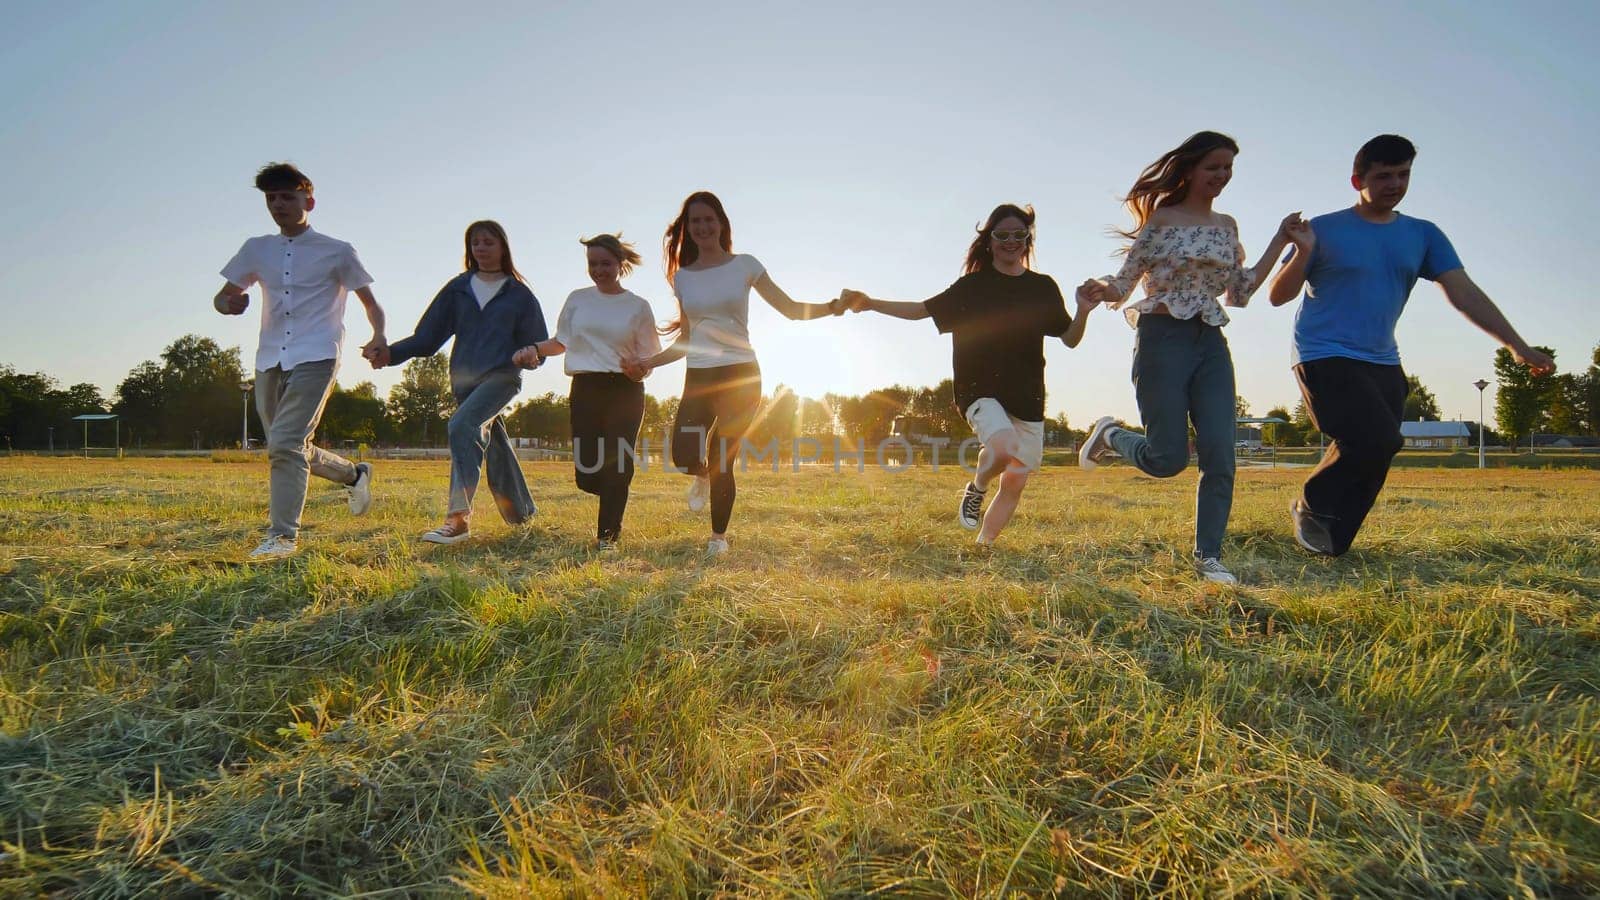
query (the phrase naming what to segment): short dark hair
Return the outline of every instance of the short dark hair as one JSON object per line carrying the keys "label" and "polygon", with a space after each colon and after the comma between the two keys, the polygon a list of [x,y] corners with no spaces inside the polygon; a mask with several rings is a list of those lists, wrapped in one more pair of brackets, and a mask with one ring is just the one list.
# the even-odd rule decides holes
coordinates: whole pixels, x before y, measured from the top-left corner
{"label": "short dark hair", "polygon": [[1375,165],[1398,165],[1410,162],[1415,158],[1417,152],[1415,146],[1407,139],[1401,136],[1392,134],[1384,134],[1373,138],[1364,144],[1358,151],[1354,159],[1353,172],[1358,177],[1363,176]]}
{"label": "short dark hair", "polygon": [[285,162],[275,162],[263,166],[256,175],[254,185],[261,192],[293,190],[299,190],[311,194],[313,190],[313,184],[307,176],[293,165]]}

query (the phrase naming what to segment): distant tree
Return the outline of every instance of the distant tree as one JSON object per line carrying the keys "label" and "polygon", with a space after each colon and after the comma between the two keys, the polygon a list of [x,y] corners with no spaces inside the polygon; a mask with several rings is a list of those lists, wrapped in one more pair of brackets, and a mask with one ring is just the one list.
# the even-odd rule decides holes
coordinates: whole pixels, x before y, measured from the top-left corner
{"label": "distant tree", "polygon": [[801,398],[799,405],[798,420],[799,436],[822,438],[830,436],[834,433],[834,425],[833,414],[827,405],[821,401],[811,398]]}
{"label": "distant tree", "polygon": [[667,439],[676,417],[680,399],[675,396],[660,400],[647,394],[645,401],[645,411],[640,431],[642,436],[649,439],[652,446],[659,449]]}
{"label": "distant tree", "polygon": [[1545,418],[1542,427],[1545,431],[1566,435],[1577,435],[1587,432],[1587,414],[1588,396],[1587,374],[1560,373],[1553,376]]}
{"label": "distant tree", "polygon": [[418,441],[424,445],[445,440],[445,426],[456,405],[450,388],[448,356],[436,354],[431,356],[415,358],[406,364],[400,382],[391,389],[388,404],[389,415],[395,422],[399,439],[405,441]]}
{"label": "distant tree", "polygon": [[1597,344],[1592,354],[1590,367],[1582,377],[1583,411],[1583,419],[1586,433],[1592,436],[1600,436],[1600,344]]}
{"label": "distant tree", "polygon": [[347,440],[371,444],[387,436],[391,430],[387,421],[388,409],[384,401],[378,398],[375,385],[371,381],[363,382],[348,390],[335,386],[328,399],[319,428],[321,439],[331,444]]}
{"label": "distant tree", "polygon": [[1290,419],[1300,436],[1302,443],[1307,444],[1320,439],[1321,434],[1313,422],[1308,408],[1303,398],[1296,405]]}
{"label": "distant tree", "polygon": [[74,435],[81,435],[81,428],[71,420],[75,415],[106,412],[105,404],[96,385],[82,383],[63,390],[54,378],[44,373],[22,374],[9,365],[0,365],[0,434],[10,440],[10,446],[17,449],[42,449],[54,445],[58,450],[74,446]]}
{"label": "distant tree", "polygon": [[1435,395],[1424,386],[1417,375],[1409,374],[1406,377],[1408,388],[1408,393],[1404,404],[1403,419],[1407,421],[1440,421],[1440,412]]}
{"label": "distant tree", "polygon": [[224,349],[210,338],[191,334],[178,338],[161,353],[161,362],[146,361],[135,367],[117,388],[118,399],[111,410],[121,416],[127,434],[145,445],[190,446],[197,440],[201,446],[233,446],[239,435],[242,396],[239,385],[246,378],[238,347]]}
{"label": "distant tree", "polygon": [[[1493,367],[1499,384],[1495,401],[1495,415],[1497,426],[1514,448],[1525,439],[1530,439],[1534,428],[1538,426],[1550,402],[1556,383],[1552,374],[1537,375],[1515,361],[1509,350],[1502,347],[1495,352]],[[1537,348],[1554,358],[1555,352],[1546,346]]]}
{"label": "distant tree", "polygon": [[1282,418],[1286,424],[1268,424],[1263,427],[1263,435],[1267,442],[1277,447],[1298,446],[1303,444],[1304,438],[1292,415],[1286,408],[1279,406],[1268,411],[1266,418]]}
{"label": "distant tree", "polygon": [[570,407],[568,397],[552,392],[547,392],[515,406],[507,416],[506,422],[507,432],[516,437],[536,438],[546,442],[565,444],[571,441]]}
{"label": "distant tree", "polygon": [[1250,416],[1250,403],[1241,395],[1236,395],[1236,418],[1244,418]]}

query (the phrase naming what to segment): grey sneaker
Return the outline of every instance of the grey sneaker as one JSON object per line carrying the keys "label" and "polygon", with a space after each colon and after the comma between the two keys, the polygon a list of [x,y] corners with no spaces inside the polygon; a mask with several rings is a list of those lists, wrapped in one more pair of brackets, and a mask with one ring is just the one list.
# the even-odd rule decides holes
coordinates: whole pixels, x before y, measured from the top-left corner
{"label": "grey sneaker", "polygon": [[1196,571],[1206,579],[1213,582],[1230,585],[1236,585],[1239,581],[1216,557],[1206,557],[1196,561]]}
{"label": "grey sneaker", "polygon": [[296,540],[283,535],[270,534],[248,555],[251,560],[261,560],[287,557],[295,553],[297,549]]}
{"label": "grey sneaker", "polygon": [[962,528],[969,530],[974,530],[978,528],[981,521],[982,507],[985,493],[977,488],[974,483],[969,482],[964,489],[958,512],[958,520]]}
{"label": "grey sneaker", "polygon": [[365,514],[369,509],[372,503],[372,468],[370,464],[365,462],[357,464],[357,480],[348,487],[348,503],[350,514],[358,516]]}
{"label": "grey sneaker", "polygon": [[719,556],[725,554],[729,551],[729,545],[727,540],[723,538],[713,538],[708,541],[707,552],[708,556]]}
{"label": "grey sneaker", "polygon": [[1100,461],[1113,455],[1114,451],[1109,441],[1109,433],[1120,424],[1115,418],[1107,416],[1097,420],[1079,451],[1079,464],[1081,469],[1090,470],[1096,468]]}
{"label": "grey sneaker", "polygon": [[1294,537],[1298,545],[1310,553],[1325,556],[1337,556],[1331,535],[1325,523],[1306,506],[1301,498],[1295,497],[1290,506]]}

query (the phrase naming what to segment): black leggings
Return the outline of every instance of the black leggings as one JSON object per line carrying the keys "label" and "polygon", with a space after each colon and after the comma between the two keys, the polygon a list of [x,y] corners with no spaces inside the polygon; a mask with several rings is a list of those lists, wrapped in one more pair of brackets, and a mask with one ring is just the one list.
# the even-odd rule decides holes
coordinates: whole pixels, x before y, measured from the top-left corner
{"label": "black leggings", "polygon": [[600,497],[597,536],[603,540],[616,540],[619,536],[635,467],[633,452],[644,411],[644,385],[618,373],[578,373],[572,378],[569,402],[576,484],[580,490]]}
{"label": "black leggings", "polygon": [[712,533],[724,534],[730,521],[736,493],[733,468],[739,456],[740,445],[753,423],[761,404],[761,376],[758,364],[751,362],[711,368],[689,368],[671,439],[672,458],[675,466],[697,476],[709,474]]}

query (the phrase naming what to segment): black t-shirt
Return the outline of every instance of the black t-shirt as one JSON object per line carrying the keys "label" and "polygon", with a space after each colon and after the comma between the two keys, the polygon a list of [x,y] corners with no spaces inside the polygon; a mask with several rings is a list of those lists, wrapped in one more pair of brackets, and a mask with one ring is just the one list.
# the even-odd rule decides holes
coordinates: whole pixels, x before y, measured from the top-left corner
{"label": "black t-shirt", "polygon": [[945,291],[925,302],[938,331],[952,334],[955,403],[963,416],[972,403],[983,397],[995,398],[1012,417],[1025,421],[1043,421],[1045,405],[1043,339],[1066,333],[1072,321],[1058,286],[1051,277],[1029,270],[1012,277],[988,268],[962,276]]}

